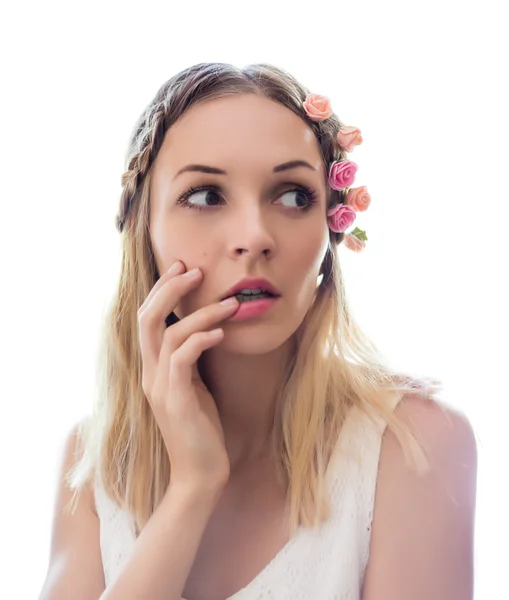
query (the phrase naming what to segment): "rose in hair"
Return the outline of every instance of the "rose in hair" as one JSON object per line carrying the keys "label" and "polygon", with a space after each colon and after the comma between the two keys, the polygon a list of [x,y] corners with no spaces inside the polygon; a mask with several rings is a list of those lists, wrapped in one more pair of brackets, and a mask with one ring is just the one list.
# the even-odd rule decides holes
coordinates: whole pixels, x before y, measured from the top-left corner
{"label": "rose in hair", "polygon": [[342,204],[338,204],[327,212],[329,228],[336,233],[343,232],[352,225],[356,218],[356,213],[351,207]]}
{"label": "rose in hair", "polygon": [[366,242],[353,235],[346,234],[343,241],[346,247],[351,250],[355,252],[359,252],[363,250],[366,246]]}
{"label": "rose in hair", "polygon": [[342,126],[336,136],[336,139],[339,145],[343,150],[347,152],[351,152],[356,145],[360,145],[363,141],[360,129],[356,127],[350,126]]}
{"label": "rose in hair", "polygon": [[328,180],[331,187],[336,190],[342,190],[349,187],[353,184],[358,166],[355,162],[348,161],[333,162],[330,168]]}
{"label": "rose in hair", "polygon": [[366,186],[359,187],[350,189],[346,196],[345,204],[352,207],[356,211],[365,211],[369,206],[371,202],[371,198]]}
{"label": "rose in hair", "polygon": [[309,94],[303,104],[304,109],[311,120],[317,122],[325,119],[331,116],[333,112],[331,107],[329,98],[318,94]]}

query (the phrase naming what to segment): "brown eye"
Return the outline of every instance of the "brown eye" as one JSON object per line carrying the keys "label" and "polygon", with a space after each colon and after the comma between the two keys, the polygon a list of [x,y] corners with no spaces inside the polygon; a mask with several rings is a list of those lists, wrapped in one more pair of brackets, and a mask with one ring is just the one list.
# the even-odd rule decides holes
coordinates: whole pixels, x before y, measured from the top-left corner
{"label": "brown eye", "polygon": [[[218,191],[213,187],[202,187],[198,188],[191,188],[181,195],[177,201],[177,204],[193,209],[203,210],[210,206],[215,206],[217,205],[213,198],[218,198]],[[189,202],[189,197],[199,197],[198,203]],[[208,203],[212,201],[212,204]]]}
{"label": "brown eye", "polygon": [[296,199],[298,206],[290,206],[290,208],[295,208],[304,212],[308,210],[315,204],[318,202],[318,195],[316,191],[310,188],[299,186],[295,188],[287,191],[282,194],[279,198],[283,198],[286,196],[290,196],[293,194],[297,195]]}

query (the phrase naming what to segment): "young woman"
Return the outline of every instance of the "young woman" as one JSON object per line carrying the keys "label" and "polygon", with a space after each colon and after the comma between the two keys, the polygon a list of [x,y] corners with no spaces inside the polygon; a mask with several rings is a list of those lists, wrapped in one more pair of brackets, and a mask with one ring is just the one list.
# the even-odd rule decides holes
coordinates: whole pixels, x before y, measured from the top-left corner
{"label": "young woman", "polygon": [[285,70],[263,63],[240,69],[226,64],[202,63],[182,71],[165,83],[140,117],[130,141],[117,224],[122,240],[122,261],[117,290],[105,322],[101,385],[93,414],[70,432],[63,460],[54,519],[49,570],[40,600],[179,600],[331,599],[368,600],[468,600],[473,594],[473,537],[477,459],[475,437],[467,417],[438,401],[436,382],[394,373],[355,322],[349,310],[339,262],[339,243],[353,251],[363,250],[368,237],[360,228],[345,231],[371,202],[366,187],[352,188],[356,164],[346,158],[362,138],[359,130],[342,124],[326,97],[312,94]]}

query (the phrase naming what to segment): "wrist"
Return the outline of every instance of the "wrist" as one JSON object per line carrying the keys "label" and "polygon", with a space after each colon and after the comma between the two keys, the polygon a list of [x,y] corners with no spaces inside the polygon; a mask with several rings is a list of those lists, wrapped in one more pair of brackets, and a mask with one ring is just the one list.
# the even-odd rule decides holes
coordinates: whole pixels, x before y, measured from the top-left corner
{"label": "wrist", "polygon": [[176,502],[181,502],[187,505],[194,505],[194,506],[215,504],[222,494],[228,480],[189,482],[175,480],[170,482],[165,495],[167,497],[171,497]]}

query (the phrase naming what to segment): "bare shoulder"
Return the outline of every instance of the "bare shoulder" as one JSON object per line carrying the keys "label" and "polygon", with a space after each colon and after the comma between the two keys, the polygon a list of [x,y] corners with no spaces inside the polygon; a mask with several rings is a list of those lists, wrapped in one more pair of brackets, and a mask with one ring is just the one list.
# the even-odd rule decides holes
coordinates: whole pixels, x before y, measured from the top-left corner
{"label": "bare shoulder", "polygon": [[442,402],[411,396],[404,396],[395,411],[409,427],[425,452],[430,471],[424,475],[417,474],[415,469],[406,464],[401,446],[395,434],[388,427],[383,434],[376,492],[369,560],[366,572],[363,600],[398,600],[411,597],[415,600],[433,598],[437,600],[466,600],[473,597],[473,550],[477,471],[477,447],[475,433],[471,423],[465,414]]}
{"label": "bare shoulder", "polygon": [[92,484],[87,483],[78,497],[74,511],[70,510],[74,494],[68,482],[68,475],[71,469],[82,456],[83,448],[80,432],[80,422],[66,432],[59,459],[57,484],[54,499],[53,516],[51,530],[50,553],[47,574],[38,600],[63,600],[71,597],[77,600],[90,600],[98,598],[104,590],[104,578],[100,548],[100,537],[99,520],[95,511],[95,504]]}
{"label": "bare shoulder", "polygon": [[[456,448],[458,447],[475,452],[477,447],[474,430],[470,421],[464,413],[445,403],[428,398],[422,398],[415,396],[407,395],[402,398],[395,412],[402,418],[423,445],[426,451],[436,455],[444,450],[442,444],[449,444]],[[381,451],[389,452],[386,448],[391,448],[397,438],[388,428],[385,432]]]}

